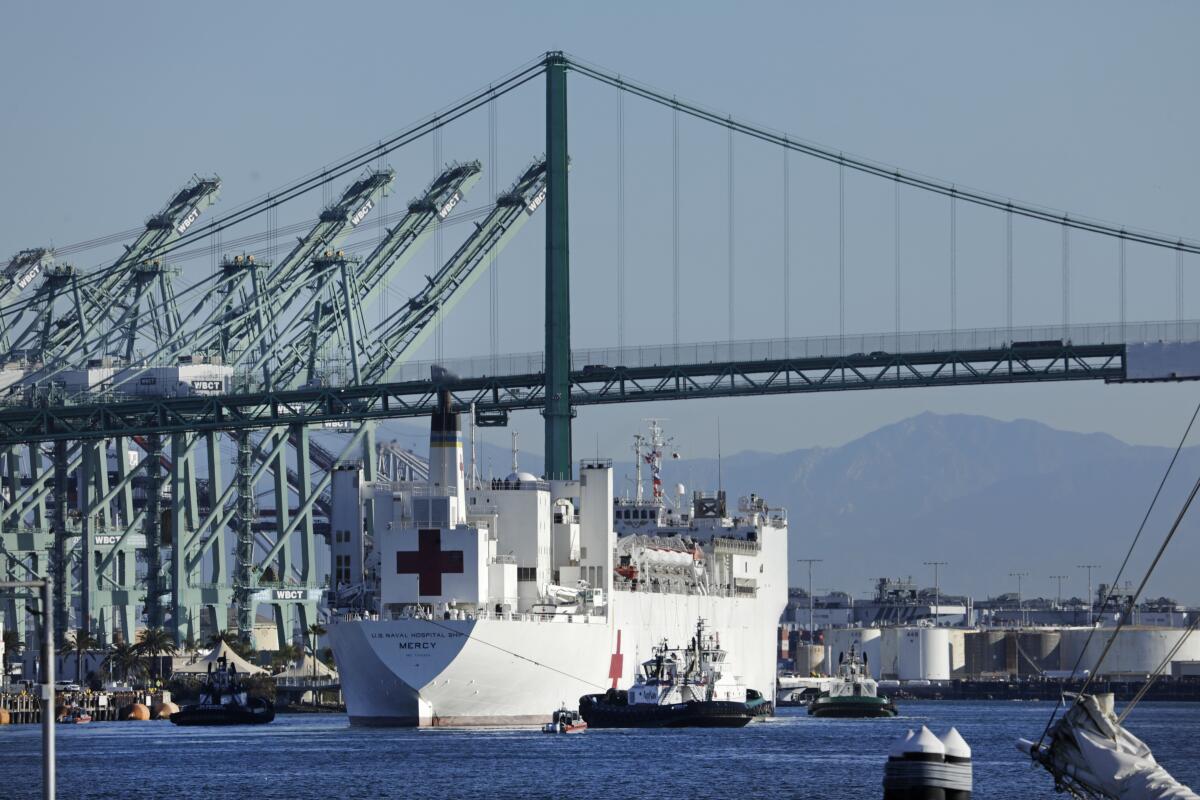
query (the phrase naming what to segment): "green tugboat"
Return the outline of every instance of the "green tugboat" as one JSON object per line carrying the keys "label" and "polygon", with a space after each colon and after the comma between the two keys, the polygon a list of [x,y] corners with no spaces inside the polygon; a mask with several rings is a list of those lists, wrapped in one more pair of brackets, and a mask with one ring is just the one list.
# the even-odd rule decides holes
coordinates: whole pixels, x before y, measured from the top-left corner
{"label": "green tugboat", "polygon": [[876,681],[867,673],[865,661],[860,658],[853,646],[849,653],[840,655],[837,674],[826,691],[822,691],[818,697],[809,704],[808,715],[820,717],[859,718],[894,717],[898,715],[896,705],[885,695],[879,695]]}

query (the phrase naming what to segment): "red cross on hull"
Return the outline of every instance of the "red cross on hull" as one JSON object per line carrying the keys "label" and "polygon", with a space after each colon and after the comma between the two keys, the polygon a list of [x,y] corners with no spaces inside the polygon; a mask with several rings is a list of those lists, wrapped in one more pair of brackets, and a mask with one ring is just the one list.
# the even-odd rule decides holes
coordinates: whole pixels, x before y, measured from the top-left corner
{"label": "red cross on hull", "polygon": [[442,575],[447,574],[462,574],[464,570],[464,554],[462,550],[444,552],[441,548],[441,529],[419,529],[418,534],[418,549],[414,551],[400,551],[396,553],[396,571],[398,575],[409,574],[418,574],[418,595],[423,596],[440,596],[442,592]]}

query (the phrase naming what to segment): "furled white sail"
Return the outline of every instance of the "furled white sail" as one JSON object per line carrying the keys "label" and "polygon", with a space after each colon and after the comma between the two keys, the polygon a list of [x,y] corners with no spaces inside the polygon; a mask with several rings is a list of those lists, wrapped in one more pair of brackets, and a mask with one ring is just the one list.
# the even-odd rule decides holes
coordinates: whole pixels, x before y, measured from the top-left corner
{"label": "furled white sail", "polygon": [[1148,746],[1120,725],[1113,711],[1113,695],[1080,695],[1064,716],[1052,726],[1042,745],[1022,739],[1017,745],[1054,775],[1057,784],[1079,795],[1125,800],[1200,800],[1199,796],[1173,778],[1155,759]]}

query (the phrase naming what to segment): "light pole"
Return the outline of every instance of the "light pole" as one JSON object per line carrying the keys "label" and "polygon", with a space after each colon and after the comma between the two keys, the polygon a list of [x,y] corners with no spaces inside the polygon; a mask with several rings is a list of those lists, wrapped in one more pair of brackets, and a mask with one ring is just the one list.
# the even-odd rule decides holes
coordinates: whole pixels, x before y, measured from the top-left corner
{"label": "light pole", "polygon": [[1088,564],[1077,565],[1077,568],[1086,570],[1088,577],[1088,587],[1086,600],[1087,604],[1088,624],[1089,627],[1093,625],[1093,616],[1094,600],[1092,594],[1092,569],[1099,569],[1101,565]]}
{"label": "light pole", "polygon": [[940,587],[938,573],[939,566],[947,565],[948,562],[942,561],[925,561],[924,565],[929,566],[933,566],[935,575],[935,602],[934,617],[935,627],[940,625]]}
{"label": "light pole", "polygon": [[1057,581],[1057,605],[1060,610],[1062,607],[1062,581],[1070,578],[1069,576],[1061,575],[1053,575],[1049,578]]}
{"label": "light pole", "polygon": [[40,712],[42,728],[42,760],[43,800],[54,800],[56,795],[55,746],[55,697],[54,692],[56,655],[53,628],[53,592],[51,578],[41,580],[0,582],[0,589],[41,589],[42,623],[40,634],[42,654],[42,678]]}
{"label": "light pole", "polygon": [[808,628],[809,634],[809,645],[815,644],[814,617],[814,601],[812,587],[812,567],[814,563],[821,563],[824,559],[797,559],[798,563],[806,563],[808,567],[808,588],[809,614],[809,624]]}
{"label": "light pole", "polygon": [[1021,583],[1023,578],[1029,574],[1027,571],[1017,571],[1008,573],[1010,577],[1017,577],[1018,589],[1017,595],[1021,626],[1025,628],[1025,618],[1022,599]]}

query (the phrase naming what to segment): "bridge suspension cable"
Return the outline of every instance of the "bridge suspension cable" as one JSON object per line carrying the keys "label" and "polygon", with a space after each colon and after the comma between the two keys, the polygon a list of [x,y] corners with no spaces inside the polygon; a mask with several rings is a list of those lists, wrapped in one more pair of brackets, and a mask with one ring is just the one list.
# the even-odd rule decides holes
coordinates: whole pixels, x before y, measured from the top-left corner
{"label": "bridge suspension cable", "polygon": [[1162,248],[1200,254],[1200,240],[1182,238],[1140,229],[1135,229],[1081,216],[1073,215],[977,190],[965,189],[960,185],[925,176],[824,147],[687,102],[647,86],[616,75],[603,68],[568,55],[566,61],[569,69],[608,85],[619,85],[625,91],[652,102],[679,110],[694,117],[748,136],[865,173],[894,180],[927,191],[948,196],[952,195],[963,201],[1043,221],[1063,224],[1075,229]]}

